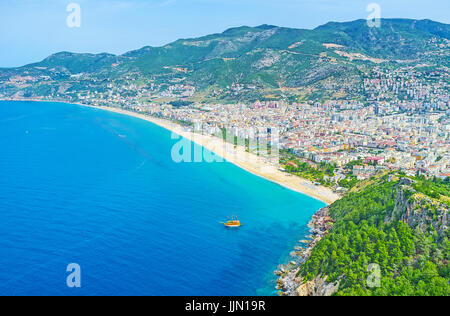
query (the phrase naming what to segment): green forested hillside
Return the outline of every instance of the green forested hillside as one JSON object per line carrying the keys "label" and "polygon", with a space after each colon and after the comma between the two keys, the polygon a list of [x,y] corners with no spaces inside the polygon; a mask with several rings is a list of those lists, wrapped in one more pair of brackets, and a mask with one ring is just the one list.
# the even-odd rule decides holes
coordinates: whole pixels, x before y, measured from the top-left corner
{"label": "green forested hillside", "polygon": [[[389,182],[386,176],[373,181],[363,189],[352,193],[330,206],[330,214],[335,223],[329,234],[316,245],[310,257],[300,269],[299,274],[307,281],[319,276],[326,278],[329,283],[339,282],[338,295],[450,295],[450,271],[448,265],[450,250],[448,222],[448,206],[423,194],[420,189],[424,187],[434,187],[438,181],[440,188],[446,187],[447,192],[450,187],[450,183],[446,181],[420,179],[412,182],[400,180]],[[381,279],[379,286],[371,287],[367,281],[374,272],[367,269],[370,264],[376,264],[380,267]]]}

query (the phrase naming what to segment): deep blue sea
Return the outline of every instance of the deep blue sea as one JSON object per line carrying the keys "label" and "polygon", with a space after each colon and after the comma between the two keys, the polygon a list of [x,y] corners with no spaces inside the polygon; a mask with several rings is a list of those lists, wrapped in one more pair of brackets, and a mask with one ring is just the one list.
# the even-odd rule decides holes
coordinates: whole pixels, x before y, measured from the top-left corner
{"label": "deep blue sea", "polygon": [[[171,139],[171,132],[140,119],[104,111],[67,104],[28,102],[0,102],[0,295],[273,295],[275,288],[273,272],[278,264],[286,262],[295,244],[308,233],[307,224],[313,213],[325,204],[248,173],[229,163],[174,163],[171,158],[171,148],[179,140]],[[81,268],[81,288],[68,288],[66,266],[76,262]],[[238,229],[227,229],[219,222],[236,213],[245,225]]]}

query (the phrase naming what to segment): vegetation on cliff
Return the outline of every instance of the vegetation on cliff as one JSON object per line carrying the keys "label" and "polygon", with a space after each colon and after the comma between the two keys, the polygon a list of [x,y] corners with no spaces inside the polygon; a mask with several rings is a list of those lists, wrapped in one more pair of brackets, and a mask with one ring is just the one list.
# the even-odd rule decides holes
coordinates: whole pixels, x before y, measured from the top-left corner
{"label": "vegetation on cliff", "polygon": [[[396,179],[388,174],[369,181],[351,191],[347,196],[330,206],[330,214],[335,223],[329,234],[317,244],[308,260],[301,266],[298,275],[303,277],[304,282],[312,280],[318,276],[326,279],[328,283],[339,283],[339,288],[335,295],[450,295],[450,271],[448,267],[450,248],[448,222],[448,205],[442,201],[447,198],[450,186],[449,181],[427,180],[423,178],[409,179]],[[372,282],[378,267],[380,274],[380,282]]]}

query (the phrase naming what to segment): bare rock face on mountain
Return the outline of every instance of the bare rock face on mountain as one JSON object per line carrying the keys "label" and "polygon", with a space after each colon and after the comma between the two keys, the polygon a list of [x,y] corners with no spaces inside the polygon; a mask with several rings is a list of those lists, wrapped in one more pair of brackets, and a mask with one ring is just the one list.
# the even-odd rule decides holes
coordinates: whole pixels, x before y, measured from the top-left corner
{"label": "bare rock face on mountain", "polygon": [[386,219],[390,221],[397,220],[405,222],[413,229],[418,229],[425,231],[431,226],[437,231],[439,235],[443,235],[448,229],[448,205],[438,201],[418,192],[413,188],[411,180],[407,179],[407,181],[402,181],[397,188],[397,196],[394,210],[391,216]]}

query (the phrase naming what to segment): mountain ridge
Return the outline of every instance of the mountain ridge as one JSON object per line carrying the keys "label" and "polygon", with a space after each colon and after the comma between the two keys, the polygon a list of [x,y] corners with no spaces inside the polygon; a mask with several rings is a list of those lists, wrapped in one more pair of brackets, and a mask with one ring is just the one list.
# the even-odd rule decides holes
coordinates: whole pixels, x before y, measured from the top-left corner
{"label": "mountain ridge", "polygon": [[[244,26],[228,29],[223,32],[190,39],[179,39],[171,43],[157,47],[147,46],[118,55],[106,53],[94,54],[63,52],[56,53],[39,62],[13,68],[0,68],[0,80],[8,80],[12,77],[28,75],[34,78],[49,78],[57,84],[65,83],[70,86],[67,91],[77,86],[76,94],[89,88],[80,86],[80,82],[73,82],[73,76],[89,75],[97,80],[122,81],[131,76],[146,85],[153,83],[161,88],[178,83],[195,88],[198,95],[232,100],[233,92],[227,92],[225,96],[221,91],[235,85],[245,85],[245,99],[257,99],[267,91],[284,89],[297,90],[312,88],[320,91],[331,82],[345,81],[352,88],[346,93],[356,97],[357,87],[363,77],[372,67],[383,64],[395,67],[405,62],[414,66],[424,62],[437,67],[449,67],[448,46],[450,35],[450,25],[429,20],[395,19],[381,19],[381,28],[370,28],[364,20],[345,22],[330,22],[311,30],[289,28],[263,24],[255,27]],[[16,87],[0,89],[0,94],[7,95],[20,92]],[[42,90],[55,92],[55,84],[36,79],[46,87]],[[32,89],[28,94],[47,97],[49,93],[41,95]],[[336,95],[337,88],[321,97]],[[301,95],[300,91],[293,91],[293,95]],[[97,90],[106,90],[97,85]]]}
{"label": "mountain ridge", "polygon": [[[14,69],[21,68],[43,62],[53,56],[61,54],[82,55],[98,56],[102,55],[106,55],[118,57],[126,56],[133,52],[144,50],[159,48],[163,48],[180,41],[191,41],[211,37],[209,36],[226,35],[237,30],[245,29],[248,30],[255,30],[262,29],[266,30],[273,29],[282,29],[300,31],[310,31],[321,30],[326,28],[340,26],[351,25],[355,23],[360,23],[365,24],[367,20],[361,19],[352,21],[344,22],[337,22],[331,21],[312,29],[292,28],[272,25],[264,24],[252,27],[244,25],[242,26],[229,28],[220,33],[215,33],[203,36],[191,38],[181,38],[172,42],[159,46],[153,46],[147,45],[140,48],[128,51],[122,54],[115,54],[106,52],[96,53],[79,53],[67,51],[61,51],[53,54],[41,60],[43,61],[31,63],[16,67],[0,67],[0,69]],[[381,19],[381,23],[386,22],[394,22],[399,21],[415,23],[430,23],[437,25],[446,26],[448,30],[445,34],[446,38],[450,38],[450,24],[435,21],[428,19],[422,19],[420,20],[404,18],[394,18],[390,19]]]}

